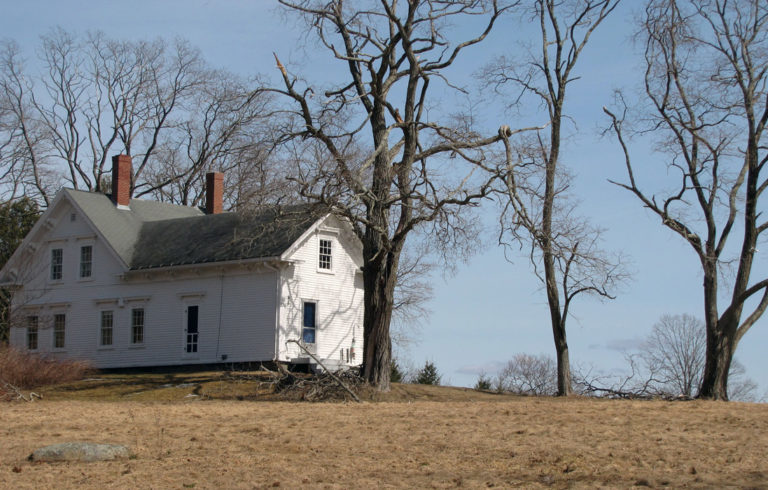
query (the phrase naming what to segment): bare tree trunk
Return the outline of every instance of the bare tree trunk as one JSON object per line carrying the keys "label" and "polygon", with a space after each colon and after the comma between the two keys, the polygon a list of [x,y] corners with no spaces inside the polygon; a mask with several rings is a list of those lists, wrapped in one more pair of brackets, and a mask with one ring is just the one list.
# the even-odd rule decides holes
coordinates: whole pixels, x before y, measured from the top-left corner
{"label": "bare tree trunk", "polygon": [[386,277],[386,271],[378,270],[374,267],[366,267],[364,274],[365,291],[364,340],[363,375],[365,380],[380,391],[385,392],[390,391],[390,375],[391,343],[389,334],[391,315],[391,305],[394,289],[394,281]]}
{"label": "bare tree trunk", "polygon": [[723,327],[719,325],[714,329],[707,329],[707,343],[705,367],[701,387],[697,397],[718,400],[728,401],[727,381],[735,349],[733,338],[727,331],[736,329],[727,326]]}

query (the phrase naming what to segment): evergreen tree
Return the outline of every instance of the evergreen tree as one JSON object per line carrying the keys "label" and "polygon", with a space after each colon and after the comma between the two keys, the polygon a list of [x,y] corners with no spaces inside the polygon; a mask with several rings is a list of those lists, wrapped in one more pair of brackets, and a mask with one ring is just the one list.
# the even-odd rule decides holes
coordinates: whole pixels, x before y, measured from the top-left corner
{"label": "evergreen tree", "polygon": [[436,366],[431,361],[426,361],[424,367],[420,370],[419,370],[415,379],[415,384],[440,385],[441,377],[438,372]]}
{"label": "evergreen tree", "polygon": [[[0,204],[0,269],[5,264],[37,221],[40,215],[40,211],[36,202],[29,198],[25,197],[20,199]],[[8,343],[9,333],[10,292],[7,288],[1,288],[0,293],[0,344]]]}

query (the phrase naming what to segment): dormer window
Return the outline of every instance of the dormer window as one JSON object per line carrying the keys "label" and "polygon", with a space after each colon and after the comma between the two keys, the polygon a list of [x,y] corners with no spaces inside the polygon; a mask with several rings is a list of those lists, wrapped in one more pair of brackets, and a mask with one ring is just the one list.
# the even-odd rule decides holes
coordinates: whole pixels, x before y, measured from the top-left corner
{"label": "dormer window", "polygon": [[82,246],[80,249],[80,278],[87,278],[91,277],[92,271],[92,246],[88,245],[89,246]]}
{"label": "dormer window", "polygon": [[63,248],[51,249],[51,280],[62,280],[63,262]]}
{"label": "dormer window", "polygon": [[332,271],[332,241],[327,239],[319,239],[319,264],[318,266],[320,270],[328,271]]}

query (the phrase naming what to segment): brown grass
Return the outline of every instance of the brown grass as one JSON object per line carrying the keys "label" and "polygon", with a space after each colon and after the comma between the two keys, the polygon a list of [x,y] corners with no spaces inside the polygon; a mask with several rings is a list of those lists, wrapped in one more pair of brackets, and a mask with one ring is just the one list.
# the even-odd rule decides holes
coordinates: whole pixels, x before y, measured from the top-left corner
{"label": "brown grass", "polygon": [[82,379],[91,369],[90,365],[84,361],[59,360],[24,351],[8,346],[0,345],[0,400],[7,393],[2,390],[7,390],[6,383],[20,389],[31,389],[51,385],[69,382]]}
{"label": "brown grass", "polygon": [[[139,395],[124,396],[121,401],[56,400],[50,395],[43,402],[3,404],[0,431],[0,488],[353,488],[550,487],[559,488],[630,487],[635,486],[768,488],[768,405],[710,402],[612,401],[605,400],[502,397],[460,389],[395,385],[391,398],[404,401],[370,403],[300,403],[209,400],[187,396],[196,388],[171,385],[165,395],[174,402],[127,401]],[[126,444],[136,451],[137,459],[118,462],[45,464],[27,462],[25,458],[38,446],[74,440]],[[225,392],[229,390],[217,380],[218,385],[200,385]]]}

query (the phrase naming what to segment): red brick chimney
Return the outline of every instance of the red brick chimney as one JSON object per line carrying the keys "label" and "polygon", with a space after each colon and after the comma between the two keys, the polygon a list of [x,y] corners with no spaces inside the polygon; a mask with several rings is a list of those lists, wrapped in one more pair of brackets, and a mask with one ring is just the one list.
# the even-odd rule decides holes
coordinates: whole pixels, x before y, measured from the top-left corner
{"label": "red brick chimney", "polygon": [[112,173],[112,199],[115,204],[119,206],[128,206],[130,202],[132,171],[131,156],[120,154],[112,157],[112,162],[113,166]]}
{"label": "red brick chimney", "polygon": [[211,172],[206,174],[206,214],[219,214],[223,212],[223,173],[219,172]]}

